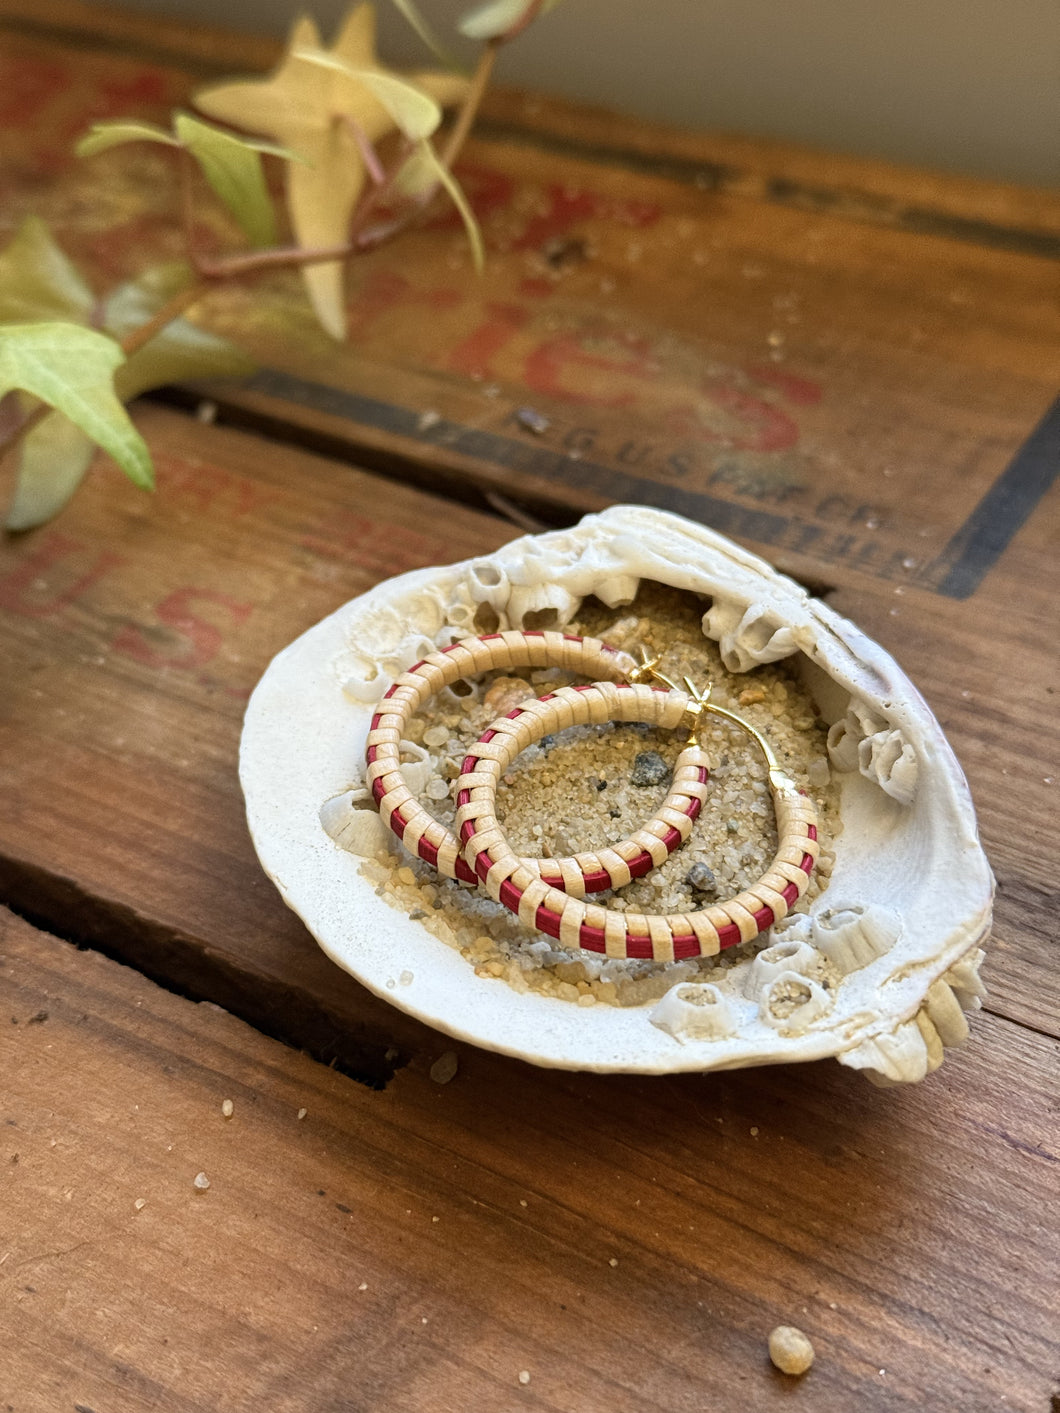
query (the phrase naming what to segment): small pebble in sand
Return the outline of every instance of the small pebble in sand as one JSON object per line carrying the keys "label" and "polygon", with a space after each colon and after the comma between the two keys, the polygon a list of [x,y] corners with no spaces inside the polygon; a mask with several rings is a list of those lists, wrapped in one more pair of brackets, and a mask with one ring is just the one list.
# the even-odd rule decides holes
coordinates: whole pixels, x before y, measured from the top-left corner
{"label": "small pebble in sand", "polygon": [[809,785],[816,789],[822,789],[828,785],[831,773],[828,761],[825,757],[817,757],[811,760],[807,768],[807,777]]}
{"label": "small pebble in sand", "polygon": [[193,1180],[193,1188],[198,1192],[203,1192],[210,1188],[210,1181],[205,1172],[199,1172]]}
{"label": "small pebble in sand", "polygon": [[521,1370],[518,1375],[518,1382],[524,1386],[529,1384],[530,1380],[530,1373],[526,1370]]}
{"label": "small pebble in sand", "polygon": [[782,1325],[775,1328],[769,1335],[769,1352],[771,1360],[778,1369],[788,1375],[797,1376],[804,1374],[812,1365],[814,1358],[814,1350],[809,1338],[800,1330],[795,1327]]}
{"label": "small pebble in sand", "polygon": [[645,751],[637,754],[630,773],[630,780],[633,785],[641,787],[659,785],[669,778],[672,772],[663,757],[657,751]]}
{"label": "small pebble in sand", "polygon": [[234,1106],[232,1099],[223,1099],[221,1106],[221,1111],[224,1118],[229,1119],[233,1116]]}
{"label": "small pebble in sand", "polygon": [[701,862],[696,862],[686,875],[686,881],[693,890],[699,892],[716,892],[717,884],[715,875],[708,865]]}

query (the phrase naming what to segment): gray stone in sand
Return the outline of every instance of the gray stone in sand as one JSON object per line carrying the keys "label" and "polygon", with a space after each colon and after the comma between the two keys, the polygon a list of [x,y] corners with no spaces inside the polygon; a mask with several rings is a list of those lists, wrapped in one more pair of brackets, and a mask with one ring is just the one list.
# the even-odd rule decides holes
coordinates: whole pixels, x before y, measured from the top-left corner
{"label": "gray stone in sand", "polygon": [[716,891],[717,883],[714,872],[705,864],[697,861],[690,869],[685,880],[695,892],[711,892]]}
{"label": "gray stone in sand", "polygon": [[672,772],[664,758],[656,751],[639,752],[635,758],[630,775],[631,783],[635,786],[652,786],[661,784],[670,778]]}

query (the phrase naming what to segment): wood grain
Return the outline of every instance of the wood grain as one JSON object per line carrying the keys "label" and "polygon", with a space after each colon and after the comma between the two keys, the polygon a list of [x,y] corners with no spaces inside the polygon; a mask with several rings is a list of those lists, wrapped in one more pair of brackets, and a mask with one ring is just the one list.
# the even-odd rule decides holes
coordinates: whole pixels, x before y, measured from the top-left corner
{"label": "wood grain", "polygon": [[[825,584],[847,571],[947,590],[955,541],[1053,401],[1060,371],[1060,202],[1055,197],[735,139],[722,142],[718,181],[698,181],[696,163],[720,138],[688,137],[560,104],[499,95],[494,116],[468,150],[462,175],[480,214],[490,254],[486,275],[475,281],[456,218],[441,211],[420,231],[355,263],[350,280],[351,344],[336,345],[314,326],[294,273],[211,295],[198,317],[247,343],[264,365],[256,380],[220,394],[233,413],[344,445],[360,462],[437,485],[439,473],[518,496],[561,518],[620,499],[663,505],[714,525]],[[145,117],[163,118],[203,74],[203,40],[167,30],[159,50],[135,24],[120,47],[113,15],[95,38],[76,5],[44,6],[34,21],[13,1],[8,7],[8,62],[34,100],[13,106],[0,155],[10,221],[31,209],[45,216],[104,285],[181,251],[166,153],[124,148],[78,165],[69,144],[92,117],[132,101]],[[217,39],[215,63],[264,63],[265,54]],[[204,210],[200,239],[231,240],[231,231]],[[527,404],[548,421],[537,437],[518,420]]]}
{"label": "wood grain", "polygon": [[[728,179],[744,192],[765,193],[768,183],[801,183],[811,190],[829,188],[834,201],[846,195],[880,211],[879,219],[895,224],[902,210],[911,207],[1036,234],[1060,234],[1060,196],[1053,190],[941,172],[743,134],[689,130],[566,99],[499,85],[488,94],[482,122],[488,132],[517,129],[541,143],[558,141],[591,145],[597,162],[616,158],[675,175],[686,172],[704,188]],[[164,17],[88,0],[2,0],[0,19],[12,32],[41,37],[69,48],[124,51],[179,65],[197,73],[232,72],[243,69],[266,69],[276,62],[283,46],[277,38],[198,22],[193,27]]]}
{"label": "wood grain", "polygon": [[0,639],[6,685],[0,701],[0,897],[67,936],[96,943],[172,986],[230,1007],[266,1030],[375,1080],[391,1071],[386,1051],[424,1035],[328,963],[261,871],[249,843],[236,771],[241,718],[250,690],[273,654],[333,609],[392,573],[493,548],[514,534],[503,522],[331,463],[155,408],[139,419],[158,461],[159,489],[154,497],[133,490],[113,467],[100,464],[59,524],[38,534],[0,542]]}
{"label": "wood grain", "polygon": [[[897,655],[936,707],[968,772],[1000,883],[992,1005],[1055,1034],[1060,1014],[1060,982],[1047,961],[1058,856],[1052,833],[1027,826],[1054,809],[1057,747],[1050,623],[1056,591],[1058,412],[1043,424],[1060,374],[1057,267],[1034,241],[1004,243],[997,230],[1058,231],[1056,197],[736,139],[675,134],[547,100],[500,94],[464,173],[492,246],[486,279],[470,282],[460,233],[438,224],[357,264],[351,283],[352,345],[339,347],[313,327],[294,275],[214,296],[199,317],[251,344],[266,366],[246,387],[210,390],[226,416],[249,420],[273,440],[303,441],[362,460],[388,476],[465,496],[482,486],[516,497],[555,521],[621,499],[667,505],[733,534],[803,581],[832,591],[833,602]],[[63,143],[103,105],[134,100],[145,116],[162,117],[205,66],[269,62],[268,42],[244,53],[220,36],[146,27],[66,2],[35,9],[7,0],[9,54],[32,79],[35,106],[14,108],[0,164],[8,179],[10,210],[41,209],[104,283],[132,272],[153,256],[178,254],[163,157],[118,151],[94,164],[73,164]],[[831,201],[778,198],[778,182],[819,190],[831,180]],[[518,421],[524,404],[548,414],[539,437]],[[696,184],[694,163],[715,161],[722,176]],[[902,211],[931,209],[935,224],[905,220]],[[97,213],[100,182],[107,182],[113,203]]]}
{"label": "wood grain", "polygon": [[[1000,1019],[980,1017],[972,1044],[929,1083],[883,1094],[831,1064],[656,1081],[565,1076],[462,1050],[457,1078],[443,1088],[429,1080],[426,1057],[377,1094],[267,1039],[223,1012],[166,994],[138,975],[0,915],[1,1059],[6,1077],[0,1161],[5,1189],[0,1237],[0,1397],[13,1413],[54,1413],[58,1409],[308,1413],[534,1408],[558,1413],[776,1409],[794,1401],[819,1413],[927,1409],[1043,1413],[1055,1383],[1058,1242],[1055,1044]],[[767,1365],[766,1335],[780,1321],[804,1327],[817,1348],[814,1370],[797,1386]]]}
{"label": "wood grain", "polygon": [[[493,548],[513,533],[499,521],[260,439],[151,407],[139,418],[159,462],[159,491],[153,499],[136,492],[101,464],[55,528],[0,544],[0,638],[12,683],[0,704],[0,770],[9,807],[0,814],[0,896],[62,935],[91,942],[189,994],[215,1000],[267,1030],[369,1078],[387,1074],[386,1054],[395,1044],[423,1044],[422,1035],[326,963],[262,874],[248,842],[236,772],[240,719],[249,691],[272,654],[328,612],[388,574]],[[1060,979],[1048,962],[1052,924],[1047,882],[1056,869],[1056,838],[1025,827],[1029,807],[1047,813],[1056,788],[1045,783],[1058,727],[1050,707],[1047,638],[1050,548],[1040,543],[1032,583],[1010,621],[1031,652],[1002,658],[968,607],[925,593],[842,593],[836,603],[893,649],[931,698],[971,774],[987,846],[1001,875],[996,942],[986,973],[992,1008],[1055,1035],[1060,1017]]]}
{"label": "wood grain", "polygon": [[[246,336],[273,366],[246,389],[218,393],[230,414],[256,418],[271,443],[233,442],[246,468],[260,456],[288,475],[278,438],[365,453],[380,472],[468,495],[469,483],[500,488],[563,518],[622,497],[672,504],[732,532],[802,579],[834,588],[833,601],[895,652],[936,706],[968,771],[1001,885],[991,1005],[1054,1034],[1060,1017],[1060,980],[1046,963],[1057,852],[1052,835],[1025,826],[1051,808],[1057,744],[1048,624],[1055,593],[1055,449],[1046,443],[970,543],[965,534],[1048,399],[1056,355],[1055,314],[1040,293],[1056,268],[1041,259],[854,219],[779,208],[753,183],[704,193],[686,182],[554,151],[560,109],[544,102],[536,147],[531,112],[498,99],[508,135],[486,138],[473,184],[496,248],[485,284],[468,286],[458,236],[431,229],[363,264],[353,305],[355,344],[342,350],[313,329],[291,279],[270,282],[267,300],[236,290],[203,310],[215,326]],[[179,986],[204,985],[186,959],[229,957],[206,941],[218,907],[230,940],[241,908],[265,937],[268,891],[250,865],[238,907],[214,861],[247,856],[231,777],[237,706],[256,672],[223,672],[226,634],[255,636],[269,613],[274,648],[348,593],[404,566],[458,553],[449,536],[376,535],[371,515],[323,512],[344,493],[318,475],[271,517],[246,511],[277,482],[220,484],[215,453],[187,423],[157,421],[173,463],[155,533],[79,504],[64,527],[4,549],[6,608],[33,627],[57,689],[48,700],[66,752],[57,772],[20,744],[41,719],[30,676],[7,712],[22,801],[9,820],[6,886],[45,923],[109,943]],[[123,149],[103,169],[72,165],[58,145],[105,102],[131,99],[159,118],[203,61],[201,35],[182,50],[179,31],[159,31],[161,51],[146,56],[144,31],[103,15],[95,32],[78,6],[42,10],[29,38],[25,12],[11,6],[11,46],[33,80],[32,143],[13,141],[3,151],[14,199],[43,208],[103,279],[130,272],[152,254],[176,254],[164,180],[148,185]],[[164,856],[194,855],[176,890],[150,848],[153,784],[177,767],[161,732],[132,733],[152,747],[126,772],[111,770],[114,700],[124,702],[130,673],[176,685],[166,728],[189,743],[179,800],[196,802]],[[44,823],[57,781],[95,780],[104,761],[118,800],[140,799],[139,816],[78,802],[61,861]],[[771,451],[717,445],[719,415],[794,442]],[[220,569],[233,516],[241,519],[249,594]],[[947,210],[968,218],[983,189],[940,180]],[[551,415],[542,439],[513,424],[513,409],[528,399]],[[418,503],[377,481],[395,524],[408,528]],[[114,209],[94,215],[93,194],[106,178],[129,221],[113,235]],[[142,880],[113,865],[134,838],[150,863]],[[74,738],[66,692],[92,704],[93,727]],[[597,116],[584,114],[564,131],[597,146],[605,136]],[[292,600],[283,559],[293,556],[309,584]],[[41,575],[58,583],[56,603],[36,602],[32,585]],[[969,604],[936,591],[963,571]],[[1013,208],[1012,220],[1049,222],[1047,207]],[[173,550],[162,527],[179,525],[194,540]],[[170,947],[171,930],[197,939],[193,950]],[[159,576],[167,591],[148,596],[138,583]],[[40,37],[49,15],[66,40]],[[876,194],[898,199],[891,171]],[[658,135],[659,152],[674,154],[681,143]],[[613,142],[629,147],[631,129],[617,126]],[[1001,207],[982,204],[983,219],[1002,220]],[[308,1020],[286,1034],[319,1034]],[[125,573],[129,537],[138,569]],[[76,607],[98,596],[95,618]],[[794,368],[788,338],[802,345]]]}
{"label": "wood grain", "polygon": [[[357,265],[350,282],[352,344],[338,347],[313,328],[293,275],[213,295],[195,317],[250,344],[264,366],[255,381],[207,393],[246,432],[207,426],[156,405],[136,413],[159,461],[159,495],[144,498],[102,465],[56,525],[0,544],[0,899],[77,942],[93,944],[195,1002],[1,912],[0,1408],[12,1413],[250,1413],[410,1413],[531,1408],[567,1413],[772,1409],[1043,1413],[1059,1393],[1056,1043],[1060,989],[1055,967],[1055,701],[1058,197],[737,138],[684,134],[529,95],[495,94],[462,170],[491,246],[487,276],[471,281],[461,235],[446,217]],[[833,1063],[666,1081],[562,1075],[461,1048],[458,1077],[443,1088],[427,1072],[448,1042],[373,998],[325,960],[252,857],[234,767],[246,694],[272,654],[323,615],[389,574],[495,548],[512,528],[472,507],[496,490],[556,523],[619,498],[671,506],[725,530],[811,584],[892,651],[925,692],[967,769],[999,889],[987,1004],[968,1045],[924,1085],[880,1093]],[[79,166],[68,149],[91,119],[123,113],[161,120],[204,76],[271,63],[276,46],[64,0],[0,0],[0,168],[7,228],[33,209],[104,287],[179,249],[163,156],[120,151]],[[780,1321],[805,1327],[818,1349],[814,1370],[794,1386],[767,1365],[765,1339]],[[272,1035],[360,1077],[376,1092],[275,1042]],[[224,223],[203,216],[203,240],[231,240]],[[548,418],[537,436],[518,415],[528,405]]]}
{"label": "wood grain", "polygon": [[953,238],[1001,244],[1008,233],[1013,248],[1023,235],[1044,250],[1049,239],[1060,234],[1060,195],[1053,189],[1022,186],[910,166],[746,134],[692,131],[540,93],[501,87],[492,91],[484,116],[484,130],[491,136],[505,132],[568,152],[576,147],[600,164],[618,164],[692,183],[702,190],[724,190],[761,200],[835,212],[847,218],[899,227],[914,233],[947,232]]}

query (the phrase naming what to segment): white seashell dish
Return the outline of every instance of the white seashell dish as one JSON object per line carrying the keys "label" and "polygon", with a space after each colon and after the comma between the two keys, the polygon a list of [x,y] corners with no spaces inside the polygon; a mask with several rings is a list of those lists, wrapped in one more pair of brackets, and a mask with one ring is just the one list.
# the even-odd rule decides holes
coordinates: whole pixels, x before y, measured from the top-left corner
{"label": "white seashell dish", "polygon": [[[834,1057],[882,1084],[923,1079],[969,1033],[965,1015],[984,995],[977,973],[990,927],[993,884],[962,773],[928,705],[890,657],[857,628],[757,557],[702,526],[648,507],[616,506],[568,530],[517,539],[486,558],[400,575],[347,604],[282,651],[266,670],[248,706],[239,761],[250,830],[263,868],[330,957],[377,995],[451,1036],[545,1066],[630,1073],[701,1071]],[[394,868],[410,861],[371,807],[363,770],[365,740],[376,703],[396,676],[427,654],[478,631],[484,609],[501,628],[569,625],[588,596],[614,610],[630,603],[646,580],[703,598],[702,630],[729,673],[753,675],[764,664],[780,664],[808,691],[824,724],[841,828],[824,890],[765,934],[693,974],[675,972],[673,984],[644,1004],[581,1004],[485,975],[423,918],[394,908],[376,881],[388,848]],[[405,770],[412,789],[423,788],[432,769],[426,749],[410,742]],[[478,701],[482,688],[472,682],[466,700]]]}

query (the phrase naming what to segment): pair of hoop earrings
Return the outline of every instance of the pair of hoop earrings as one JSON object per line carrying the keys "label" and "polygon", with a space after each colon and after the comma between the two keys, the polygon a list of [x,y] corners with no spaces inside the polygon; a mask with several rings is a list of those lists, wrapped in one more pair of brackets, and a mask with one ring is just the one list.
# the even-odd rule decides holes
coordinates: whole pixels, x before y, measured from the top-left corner
{"label": "pair of hoop earrings", "polygon": [[[414,665],[393,683],[373,718],[367,740],[367,779],[381,814],[403,844],[448,877],[484,885],[489,895],[516,913],[525,925],[556,938],[562,947],[598,951],[610,957],[668,960],[715,953],[753,938],[784,917],[805,890],[818,853],[816,815],[812,805],[780,767],[767,741],[749,722],[711,700],[686,679],[687,693],[656,671],[656,660],[640,662],[599,640],[546,631],[512,630],[460,641]],[[557,860],[521,858],[513,851],[496,816],[496,792],[501,777],[520,753],[543,736],[580,724],[601,724],[608,721],[634,721],[690,731],[688,742],[678,758],[669,795],[650,822],[618,845]],[[696,731],[706,713],[716,714],[747,731],[765,758],[781,842],[764,877],[728,901],[697,910],[667,915],[625,912],[585,902],[586,894],[624,886],[663,862],[688,836],[705,800],[709,765]],[[493,669],[556,667],[596,680],[590,686],[567,687],[524,703],[493,724],[465,756],[457,793],[457,837],[434,819],[409,790],[401,770],[399,745],[411,717],[444,686]]]}

